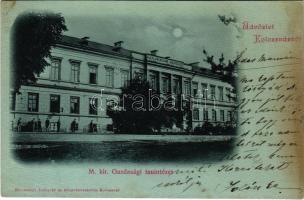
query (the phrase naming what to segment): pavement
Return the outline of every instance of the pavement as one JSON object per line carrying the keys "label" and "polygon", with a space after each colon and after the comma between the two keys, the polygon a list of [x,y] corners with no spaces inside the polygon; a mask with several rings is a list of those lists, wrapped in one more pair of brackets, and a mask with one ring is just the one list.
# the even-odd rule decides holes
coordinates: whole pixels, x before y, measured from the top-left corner
{"label": "pavement", "polygon": [[137,142],[135,141],[144,142],[221,142],[228,141],[232,140],[235,136],[223,135],[166,135],[146,135],[124,134],[98,134],[78,133],[80,134],[72,133],[41,133],[43,132],[35,133],[36,132],[26,133],[19,132],[17,133],[13,133],[12,136],[13,142],[18,143],[28,143],[51,142],[74,142],[89,143],[112,142],[119,142],[123,141],[130,142]]}

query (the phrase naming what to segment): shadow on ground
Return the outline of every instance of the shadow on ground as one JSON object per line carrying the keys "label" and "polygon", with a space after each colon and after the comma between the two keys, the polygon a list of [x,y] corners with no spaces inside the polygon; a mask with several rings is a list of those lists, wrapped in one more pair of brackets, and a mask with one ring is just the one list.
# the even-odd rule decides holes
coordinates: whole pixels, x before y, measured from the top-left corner
{"label": "shadow on ground", "polygon": [[43,162],[62,163],[77,162],[75,163],[92,162],[104,163],[115,162],[127,162],[138,163],[142,162],[147,163],[159,162],[172,163],[181,163],[198,162],[202,163],[207,162],[218,162],[233,151],[233,141],[219,142],[204,142],[200,143],[196,142],[186,142],[188,143],[177,142],[173,143],[161,142],[134,141],[130,142],[123,141],[125,142],[111,142],[89,143],[64,142],[50,143],[18,143],[13,145],[13,152],[16,159],[22,162],[27,163]]}

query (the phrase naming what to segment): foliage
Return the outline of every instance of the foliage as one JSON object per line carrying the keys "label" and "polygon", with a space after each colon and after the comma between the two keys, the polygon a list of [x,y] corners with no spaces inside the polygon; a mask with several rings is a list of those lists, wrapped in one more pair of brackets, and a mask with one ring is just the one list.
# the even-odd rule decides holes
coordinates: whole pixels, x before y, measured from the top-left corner
{"label": "foliage", "polygon": [[204,122],[202,126],[199,126],[195,127],[194,132],[194,134],[199,135],[232,135],[236,134],[236,127],[231,124],[232,123],[218,124],[214,125],[207,121],[205,122]]}
{"label": "foliage", "polygon": [[12,61],[13,65],[12,80],[13,87],[15,92],[18,92],[21,85],[37,81],[36,80],[36,75],[39,75],[49,64],[45,58],[50,57],[50,52],[52,47],[60,40],[62,36],[62,32],[68,30],[65,24],[65,20],[60,14],[48,13],[39,13],[31,12],[29,13],[25,13],[17,17],[14,23],[12,31]]}
{"label": "foliage", "polygon": [[[149,81],[141,80],[136,78],[136,79],[131,80],[128,86],[122,88],[122,92],[120,96],[119,109],[115,109],[118,105],[109,105],[107,108],[107,114],[112,118],[114,127],[115,127],[114,131],[117,133],[127,133],[146,134],[150,134],[154,132],[160,132],[162,128],[172,128],[173,124],[176,124],[176,126],[182,128],[182,123],[185,112],[180,109],[165,109],[165,103],[167,108],[172,106],[172,100],[169,96],[164,102],[164,98],[160,101],[157,99],[152,99],[151,96],[154,95],[160,95],[155,91],[150,89]],[[157,109],[152,109],[151,105],[154,108],[160,107]]]}

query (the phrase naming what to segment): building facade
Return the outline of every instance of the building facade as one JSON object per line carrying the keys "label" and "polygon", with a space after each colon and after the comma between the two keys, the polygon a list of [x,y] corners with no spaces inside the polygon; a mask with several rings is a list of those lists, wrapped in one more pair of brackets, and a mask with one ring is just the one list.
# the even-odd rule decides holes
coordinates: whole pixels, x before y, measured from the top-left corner
{"label": "building facade", "polygon": [[16,96],[16,102],[12,111],[12,128],[20,131],[20,124],[24,125],[32,121],[39,122],[43,131],[47,126],[49,131],[69,132],[74,121],[74,132],[88,132],[93,123],[94,130],[101,133],[108,132],[113,132],[112,121],[105,111],[108,101],[116,101],[121,92],[121,88],[131,79],[136,77],[148,80],[152,88],[162,94],[182,94],[193,97],[192,118],[192,128],[200,126],[206,121],[213,123],[224,123],[234,121],[235,117],[234,111],[236,104],[234,88],[231,84],[223,81],[222,75],[217,74],[208,69],[200,67],[197,63],[186,64],[184,62],[157,55],[156,49],[148,54],[125,49],[122,41],[117,42],[112,46],[89,41],[86,37],[81,39],[64,35],[62,39],[52,50],[52,56],[49,60],[51,64],[39,75],[36,83],[21,86],[20,94]]}

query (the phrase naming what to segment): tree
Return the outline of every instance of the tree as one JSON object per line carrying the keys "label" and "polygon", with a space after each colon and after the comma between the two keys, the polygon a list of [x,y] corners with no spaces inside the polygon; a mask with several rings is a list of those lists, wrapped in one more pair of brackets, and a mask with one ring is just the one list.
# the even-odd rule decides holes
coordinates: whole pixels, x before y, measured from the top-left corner
{"label": "tree", "polygon": [[51,56],[51,48],[55,46],[57,42],[61,40],[62,32],[68,30],[65,24],[65,20],[60,14],[48,13],[39,13],[31,12],[29,13],[25,13],[17,17],[14,23],[12,31],[12,76],[11,78],[12,82],[12,86],[14,93],[19,92],[20,86],[24,84],[32,83],[36,82],[36,75],[39,75],[49,64],[46,59]]}
{"label": "tree", "polygon": [[178,127],[182,127],[183,117],[185,113],[182,109],[178,109],[176,104],[173,103],[176,101],[169,96],[165,99],[161,99],[159,94],[155,91],[150,88],[149,82],[136,78],[131,80],[128,86],[122,88],[122,92],[120,95],[119,106],[110,103],[107,107],[107,114],[112,118],[116,133],[127,133],[146,134],[150,134],[156,131],[160,132],[162,127],[171,128],[174,124]]}
{"label": "tree", "polygon": [[203,54],[205,58],[205,59],[202,60],[209,64],[210,64],[212,72],[223,75],[225,81],[229,83],[234,86],[235,84],[235,78],[234,74],[238,65],[239,60],[243,52],[241,54],[237,54],[237,56],[231,61],[232,60],[228,60],[228,64],[224,62],[225,59],[223,53],[222,53],[220,58],[219,59],[218,63],[217,64],[214,60],[214,56],[213,55],[209,55],[207,51],[204,48],[203,50]]}

